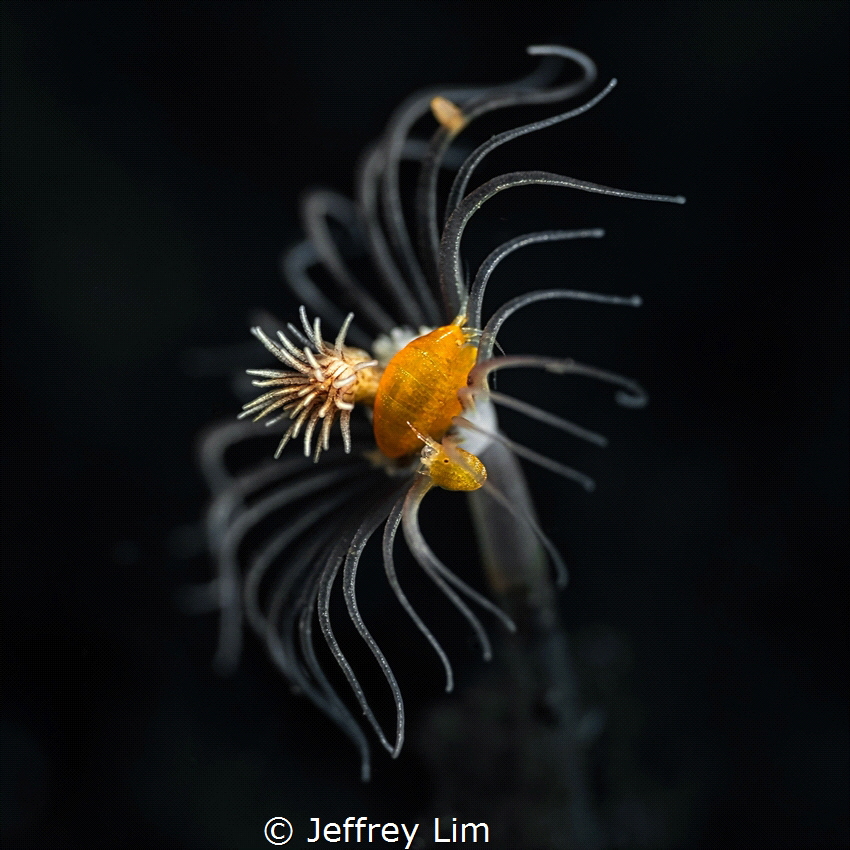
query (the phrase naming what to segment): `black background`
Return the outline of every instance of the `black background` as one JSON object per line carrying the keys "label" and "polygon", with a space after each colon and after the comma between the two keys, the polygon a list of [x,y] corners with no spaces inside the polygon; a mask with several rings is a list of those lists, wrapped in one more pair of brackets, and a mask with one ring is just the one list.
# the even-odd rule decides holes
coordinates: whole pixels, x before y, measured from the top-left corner
{"label": "black background", "polygon": [[[6,3],[3,14],[3,451],[2,822],[4,847],[263,847],[262,824],[276,814],[306,827],[308,817],[416,821],[432,790],[413,741],[395,764],[378,755],[371,785],[362,786],[349,742],[310,705],[290,695],[253,641],[233,679],[213,675],[214,617],[189,618],[174,602],[180,588],[210,575],[203,556],[191,557],[192,529],[207,499],[192,456],[202,426],[237,409],[225,376],[196,375],[194,350],[242,343],[255,307],[290,318],[296,306],[277,276],[278,253],[298,237],[297,200],[307,186],[322,184],[350,194],[355,159],[405,94],[432,83],[496,83],[520,77],[532,67],[525,45],[562,42],[585,51],[621,85],[593,113],[498,151],[478,176],[539,167],[622,188],[685,194],[687,206],[667,207],[532,188],[498,201],[469,235],[470,266],[506,237],[538,227],[604,226],[604,242],[535,249],[506,263],[490,305],[519,288],[565,285],[644,297],[642,310],[531,310],[504,339],[506,350],[562,352],[638,378],[652,396],[645,412],[617,409],[603,392],[585,397],[536,377],[528,396],[610,435],[605,453],[557,440],[546,452],[592,473],[600,485],[592,497],[535,469],[529,473],[542,521],[571,563],[572,583],[562,597],[565,620],[588,666],[601,645],[617,658],[621,704],[634,721],[623,751],[630,828],[611,835],[622,846],[839,847],[848,842],[847,604],[843,589],[848,535],[847,5],[843,3]],[[437,668],[401,654],[397,661],[413,718],[440,690]],[[430,529],[446,556],[466,551],[468,528],[438,511]],[[476,139],[553,111],[537,109],[483,120]],[[538,447],[551,433],[506,416],[507,430]],[[478,669],[465,637],[458,645],[462,686]],[[360,593],[385,594],[374,563]],[[398,618],[400,647],[413,629]]]}

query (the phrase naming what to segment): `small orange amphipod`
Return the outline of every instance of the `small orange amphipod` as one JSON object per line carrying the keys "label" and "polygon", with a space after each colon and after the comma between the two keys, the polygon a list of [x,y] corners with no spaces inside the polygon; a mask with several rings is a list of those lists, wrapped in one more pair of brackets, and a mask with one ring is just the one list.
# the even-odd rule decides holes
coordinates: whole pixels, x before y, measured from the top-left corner
{"label": "small orange amphipod", "polygon": [[[441,444],[414,429],[417,436],[425,444],[420,455],[421,464],[420,472],[427,475],[429,486],[437,486],[447,490],[469,492],[482,488],[487,477],[486,469],[480,459],[471,453],[458,447],[454,438],[446,437]],[[423,495],[427,490],[423,489]]]}
{"label": "small orange amphipod", "polygon": [[373,427],[377,445],[385,456],[394,459],[418,452],[425,437],[440,441],[452,424],[452,419],[463,411],[457,393],[467,385],[467,377],[475,364],[478,348],[472,343],[473,333],[463,327],[467,319],[462,315],[453,322],[415,339],[393,356],[381,377],[375,397]]}

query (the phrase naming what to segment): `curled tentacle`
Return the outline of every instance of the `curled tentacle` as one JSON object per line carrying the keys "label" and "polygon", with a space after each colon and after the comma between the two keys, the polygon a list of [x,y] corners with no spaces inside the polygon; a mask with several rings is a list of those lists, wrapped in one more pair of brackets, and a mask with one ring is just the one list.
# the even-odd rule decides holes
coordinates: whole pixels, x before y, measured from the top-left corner
{"label": "curled tentacle", "polygon": [[[381,144],[384,150],[384,164],[381,185],[384,219],[390,243],[400,262],[402,271],[410,282],[413,290],[425,310],[426,322],[437,326],[442,320],[452,317],[442,315],[416,256],[403,211],[399,179],[399,167],[409,132],[415,123],[429,111],[432,98],[438,94],[461,105],[480,96],[527,90],[535,90],[552,82],[560,72],[563,61],[563,49],[572,54],[578,52],[566,48],[545,52],[537,69],[521,80],[501,86],[477,87],[434,87],[413,94],[398,107],[390,118]],[[531,55],[537,55],[537,48],[529,48]]]}
{"label": "curled tentacle", "polygon": [[467,387],[462,393],[474,395],[480,392],[486,392],[486,378],[491,373],[504,368],[535,367],[557,374],[575,374],[585,376],[620,387],[615,396],[616,401],[624,407],[642,407],[646,405],[648,397],[645,391],[637,382],[606,370],[578,363],[575,360],[533,355],[498,356],[478,363],[469,374]]}
{"label": "curled tentacle", "polygon": [[569,480],[575,481],[583,486],[589,493],[595,489],[595,483],[590,477],[579,471],[564,465],[510,439],[500,432],[485,429],[462,416],[457,416],[454,420],[456,424],[484,435],[489,439],[503,444],[516,454]]}
{"label": "curled tentacle", "polygon": [[557,115],[497,134],[477,148],[470,154],[457,174],[447,200],[445,216],[446,222],[464,197],[472,172],[486,156],[501,145],[527,134],[541,130],[578,116],[591,109],[612,91],[617,83],[616,79],[612,79],[603,91],[581,106]]}
{"label": "curled tentacle", "polygon": [[350,200],[336,193],[323,190],[314,190],[305,196],[302,203],[302,213],[305,229],[315,248],[319,259],[334,279],[338,287],[350,303],[357,306],[358,314],[373,324],[379,332],[387,333],[395,326],[394,320],[353,275],[342,259],[327,224],[327,218],[332,217],[358,238],[356,210]]}
{"label": "curled tentacle", "polygon": [[383,538],[383,558],[386,575],[389,583],[401,605],[419,630],[435,650],[445,670],[446,680],[445,689],[447,693],[453,691],[454,681],[452,667],[447,655],[438,641],[412,606],[399,584],[394,564],[393,547],[406,499],[406,494],[398,499],[386,521]]}
{"label": "curled tentacle", "polygon": [[590,229],[569,231],[555,230],[526,234],[507,241],[495,249],[480,266],[470,290],[465,312],[472,327],[481,328],[481,317],[484,293],[490,277],[497,266],[503,259],[519,248],[544,242],[557,241],[581,238],[600,238],[605,235],[603,229]]}
{"label": "curled tentacle", "polygon": [[[382,502],[366,515],[351,539],[344,539],[333,549],[319,575],[316,592],[316,608],[321,630],[331,651],[349,683],[364,714],[382,745],[393,757],[397,756],[403,741],[404,731],[404,711],[399,688],[386,660],[380,651],[375,655],[390,685],[395,702],[397,715],[395,744],[390,743],[369,704],[362,687],[345,655],[342,651],[333,632],[330,619],[330,599],[333,585],[344,557],[362,548],[386,516],[386,509]],[[369,634],[368,644],[377,648],[357,612],[357,618],[351,618],[364,640]],[[353,584],[351,591],[353,601]]]}
{"label": "curled tentacle", "polygon": [[441,562],[431,550],[421,533],[418,522],[418,513],[421,502],[425,495],[433,486],[429,478],[423,477],[415,481],[408,492],[402,512],[402,526],[406,542],[416,561],[471,625],[480,643],[484,660],[490,660],[492,656],[491,644],[482,624],[478,618],[449,585],[453,585],[469,598],[499,618],[510,632],[515,630],[515,625],[508,615],[488,599],[480,594],[464,582]]}
{"label": "curled tentacle", "polygon": [[[583,75],[577,80],[550,88],[525,86],[489,92],[459,107],[442,97],[436,109],[432,100],[432,110],[441,125],[432,138],[427,156],[423,159],[416,199],[420,250],[426,273],[436,287],[438,279],[436,261],[440,240],[436,197],[438,170],[452,141],[458,133],[479,117],[493,111],[515,106],[561,102],[581,93],[593,83],[597,74],[596,65],[589,57],[577,50],[556,45],[537,45],[527,48],[528,55],[553,56],[568,60],[579,66]],[[446,301],[445,306],[450,316],[452,305]]]}
{"label": "curled tentacle", "polygon": [[467,224],[476,211],[487,201],[505,189],[529,185],[546,185],[577,189],[583,191],[623,198],[681,204],[685,202],[684,197],[643,193],[617,189],[544,171],[521,171],[493,178],[466,196],[452,214],[444,229],[439,251],[439,273],[441,290],[448,305],[455,310],[468,299],[461,271],[460,250],[461,237]]}

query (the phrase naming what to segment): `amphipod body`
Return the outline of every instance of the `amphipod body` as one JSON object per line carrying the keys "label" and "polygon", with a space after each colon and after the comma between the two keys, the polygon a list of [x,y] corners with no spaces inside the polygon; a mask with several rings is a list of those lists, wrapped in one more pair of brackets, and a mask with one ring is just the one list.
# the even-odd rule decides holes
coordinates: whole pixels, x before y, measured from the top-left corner
{"label": "amphipod body", "polygon": [[480,459],[471,453],[457,447],[452,438],[446,437],[441,444],[417,432],[418,437],[426,444],[421,453],[421,472],[427,475],[432,484],[446,490],[471,492],[482,487],[487,476],[486,469]]}
{"label": "amphipod body", "polygon": [[466,318],[460,316],[454,323],[439,328],[410,342],[392,358],[380,379],[374,405],[374,434],[378,447],[385,456],[394,459],[418,452],[422,446],[417,431],[434,440],[442,439],[455,417],[461,413],[462,407],[457,392],[466,386],[469,373],[475,364],[477,352],[469,331],[462,328]]}

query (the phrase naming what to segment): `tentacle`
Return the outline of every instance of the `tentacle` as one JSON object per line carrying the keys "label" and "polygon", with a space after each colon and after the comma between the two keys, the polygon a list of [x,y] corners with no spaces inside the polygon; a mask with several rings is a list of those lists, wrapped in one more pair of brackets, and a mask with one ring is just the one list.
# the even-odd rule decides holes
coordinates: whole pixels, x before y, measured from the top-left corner
{"label": "tentacle", "polygon": [[[298,629],[299,643],[307,668],[324,695],[326,704],[332,709],[331,717],[359,743],[362,737],[363,743],[361,753],[361,774],[367,781],[369,774],[369,750],[359,726],[328,680],[316,657],[312,637],[312,615],[317,606],[317,598],[319,594],[319,581],[313,581],[308,586],[307,593],[301,595],[294,610],[298,612]],[[334,543],[329,554],[320,563],[328,564],[337,559],[337,566],[343,555],[347,537],[340,542]]]}
{"label": "tentacle", "polygon": [[384,168],[381,189],[384,217],[388,236],[405,273],[425,310],[427,324],[438,325],[457,314],[442,316],[426,281],[409,236],[402,207],[399,183],[399,167],[408,134],[416,121],[428,113],[431,99],[438,94],[460,104],[487,93],[538,88],[546,85],[556,78],[561,69],[562,59],[557,55],[544,55],[539,67],[523,80],[501,86],[479,87],[434,87],[416,93],[404,101],[395,111],[389,121],[384,138]]}
{"label": "tentacle", "polygon": [[498,264],[506,257],[519,248],[538,243],[580,238],[601,238],[605,232],[599,228],[572,231],[556,230],[544,231],[522,235],[504,243],[491,252],[480,266],[470,291],[467,305],[464,311],[468,318],[468,324],[475,329],[482,329],[481,317],[484,293],[490,277]]}
{"label": "tentacle", "polygon": [[531,514],[521,508],[518,504],[514,504],[501,490],[488,480],[483,485],[483,489],[493,498],[497,501],[516,518],[527,525],[533,532],[547,551],[554,566],[557,586],[564,588],[568,582],[568,571],[564,562],[557,549],[548,537],[542,530]]}
{"label": "tentacle", "polygon": [[[344,566],[343,585],[343,592],[349,615],[357,630],[371,651],[390,686],[396,710],[396,741],[391,753],[392,757],[397,757],[403,744],[405,724],[404,707],[400,688],[387,660],[366,626],[358,608],[355,589],[358,564],[364,548],[377,527],[387,518],[388,503],[384,498],[373,511],[362,522],[349,547]],[[395,500],[398,488],[394,488],[391,498]]]}
{"label": "tentacle", "polygon": [[[435,288],[438,282],[437,265],[440,237],[437,209],[437,176],[441,162],[451,142],[460,131],[480,116],[493,111],[513,106],[559,102],[579,94],[592,84],[596,77],[596,67],[592,60],[584,54],[571,48],[554,45],[530,46],[527,51],[530,55],[552,55],[567,59],[580,66],[583,73],[579,80],[551,88],[515,88],[507,91],[489,92],[477,100],[466,104],[456,117],[439,128],[432,138],[428,155],[423,161],[416,201],[420,253],[425,264],[426,273]],[[446,303],[445,308],[450,312],[457,304]]]}
{"label": "tentacle", "polygon": [[[353,540],[357,535],[356,531],[353,536],[347,534],[334,548],[326,560],[318,579],[315,592],[316,610],[321,630],[330,650],[343,672],[352,689],[364,715],[384,748],[395,757],[397,753],[396,747],[389,741],[367,701],[362,687],[345,655],[342,651],[334,634],[330,620],[330,598],[334,583],[343,559],[353,544]],[[372,526],[372,532],[379,525],[383,517],[375,518],[371,511],[360,528],[365,525]],[[403,720],[403,706],[401,714],[396,716]],[[301,614],[303,624],[305,615]]]}
{"label": "tentacle", "polygon": [[383,165],[381,184],[381,195],[383,218],[389,241],[400,263],[402,272],[408,281],[425,314],[426,324],[439,325],[444,318],[430,289],[418,261],[409,236],[402,206],[399,179],[399,168],[408,134],[415,123],[429,111],[429,103],[435,95],[442,94],[453,99],[467,99],[470,92],[477,92],[481,89],[451,89],[429,88],[411,96],[398,107],[391,117],[381,144],[383,155]]}
{"label": "tentacle", "polygon": [[507,614],[461,580],[436,557],[422,536],[418,523],[418,511],[423,497],[432,486],[430,480],[423,476],[412,485],[407,495],[402,514],[402,526],[406,542],[416,561],[472,626],[480,642],[484,659],[489,661],[492,656],[491,644],[484,628],[478,618],[448,584],[451,583],[469,597],[501,619],[509,630],[515,630],[515,626]]}
{"label": "tentacle", "polygon": [[484,659],[489,661],[492,657],[492,648],[484,627],[476,616],[448,584],[432,562],[437,560],[425,542],[418,527],[418,508],[424,495],[431,489],[432,485],[429,479],[424,476],[415,481],[408,492],[402,512],[402,527],[406,542],[416,561],[471,625],[480,642]]}
{"label": "tentacle", "polygon": [[335,281],[339,289],[346,297],[352,306],[356,306],[359,315],[369,320],[380,332],[387,333],[396,325],[393,319],[364,287],[356,280],[343,261],[327,225],[327,218],[332,217],[352,232],[356,223],[356,212],[353,204],[346,197],[324,190],[316,190],[307,194],[302,201],[302,215],[304,226],[317,252],[318,257]]}
{"label": "tentacle", "polygon": [[[358,210],[370,255],[386,291],[391,298],[402,323],[417,327],[427,324],[426,313],[432,325],[440,323],[440,313],[430,291],[424,290],[428,298],[427,304],[420,304],[415,291],[406,281],[396,262],[381,226],[379,203],[380,182],[386,165],[386,148],[379,143],[372,146],[363,157],[358,165],[356,178]],[[427,152],[428,143],[420,139],[407,139],[402,150],[402,159],[420,161]],[[447,168],[457,169],[466,158],[464,154],[458,157],[446,157],[443,164]]]}
{"label": "tentacle", "polygon": [[444,220],[446,221],[464,197],[472,172],[488,154],[503,144],[530,133],[542,130],[578,116],[590,110],[612,91],[618,82],[613,78],[603,91],[581,106],[560,114],[497,134],[477,148],[466,160],[456,175],[454,182],[448,197]]}
{"label": "tentacle", "polygon": [[[292,558],[272,594],[267,619],[266,642],[270,657],[292,684],[303,692],[341,728],[357,747],[361,761],[361,777],[364,782],[369,780],[371,763],[369,746],[364,733],[321,671],[318,679],[312,679],[307,670],[298,663],[295,645],[295,621],[304,611],[296,605],[288,606],[279,631],[277,625],[284,605],[288,600],[292,587],[303,574],[315,561],[319,551],[327,548],[340,531],[338,523],[330,523],[310,538],[306,545]],[[306,605],[306,600],[302,598],[301,603]]]}
{"label": "tentacle", "polygon": [[238,515],[229,527],[222,540],[217,559],[219,574],[222,612],[218,648],[214,662],[217,669],[224,673],[231,672],[236,665],[241,648],[242,634],[242,614],[238,575],[237,551],[246,534],[261,521],[274,512],[305,496],[342,481],[346,478],[363,471],[363,463],[359,462],[343,467],[312,474],[290,484],[278,488]]}
{"label": "tentacle", "polygon": [[520,510],[497,488],[490,482],[485,482],[484,487],[485,491],[500,503],[515,517],[526,523],[532,530],[547,551],[554,566],[557,585],[562,588],[568,584],[569,574],[565,564],[557,549],[530,514]]}
{"label": "tentacle", "polygon": [[396,502],[386,522],[383,537],[383,556],[385,571],[389,583],[401,605],[417,627],[434,649],[443,665],[446,676],[446,685],[445,689],[447,693],[453,691],[453,671],[447,655],[438,641],[419,616],[407,598],[399,584],[394,564],[393,547],[406,498],[405,493]]}
{"label": "tentacle", "polygon": [[437,322],[436,305],[431,298],[431,305],[421,305],[412,288],[408,284],[396,263],[381,227],[378,204],[379,182],[385,168],[386,151],[384,145],[376,144],[366,154],[361,161],[357,174],[357,191],[358,207],[371,258],[403,322],[415,326],[426,324],[426,311]]}
{"label": "tentacle", "polygon": [[207,512],[205,523],[208,546],[216,564],[217,576],[207,584],[189,589],[183,594],[184,602],[192,611],[215,610],[220,611],[218,657],[222,661],[218,668],[225,674],[234,668],[241,651],[241,633],[240,598],[238,588],[238,570],[230,559],[224,556],[226,539],[234,521],[233,517],[244,508],[246,499],[255,492],[273,483],[298,475],[307,468],[303,459],[294,458],[285,463],[264,463],[233,480],[231,486],[216,495]]}
{"label": "tentacle", "polygon": [[276,482],[281,482],[288,478],[293,478],[308,469],[310,465],[306,459],[299,457],[292,457],[281,463],[266,461],[240,475],[229,488],[215,496],[206,513],[206,534],[210,550],[214,555],[220,552],[223,539],[232,524],[234,515],[245,507],[246,501],[252,494]]}
{"label": "tentacle", "polygon": [[460,243],[464,229],[475,212],[488,200],[505,189],[528,185],[551,185],[617,197],[682,204],[686,201],[683,197],[641,193],[607,187],[586,181],[542,171],[522,171],[499,176],[490,180],[466,196],[451,216],[444,229],[439,251],[439,265],[440,285],[444,297],[451,308],[456,311],[466,300],[466,288],[462,277],[460,257]]}
{"label": "tentacle", "polygon": [[[282,254],[280,260],[280,270],[290,289],[311,312],[321,317],[334,328],[340,328],[346,316],[317,286],[307,273],[307,269],[319,262],[316,249],[310,239],[306,239]],[[349,340],[358,347],[368,349],[371,343],[371,337],[355,325],[349,332]]]}
{"label": "tentacle", "polygon": [[247,439],[263,437],[268,437],[268,433],[263,426],[252,422],[235,422],[230,421],[216,424],[201,436],[198,446],[198,461],[203,475],[212,493],[216,494],[227,490],[235,479],[228,469],[224,461],[225,455],[229,449]]}
{"label": "tentacle", "polygon": [[243,598],[246,616],[249,623],[258,635],[262,637],[267,633],[268,623],[260,607],[259,592],[261,584],[275,560],[297,539],[308,532],[315,533],[319,531],[320,521],[340,508],[373,482],[358,481],[354,484],[343,488],[323,498],[317,504],[291,520],[253,555],[243,582]]}
{"label": "tentacle", "polygon": [[589,377],[623,388],[615,394],[616,401],[623,406],[637,408],[645,406],[648,399],[646,392],[637,382],[608,371],[578,363],[573,360],[534,355],[514,355],[497,357],[478,363],[470,372],[468,378],[468,386],[461,392],[474,394],[487,392],[486,378],[492,372],[505,368],[532,367],[543,368],[547,371],[558,374],[575,374]]}
{"label": "tentacle", "polygon": [[590,477],[579,471],[558,462],[511,440],[499,431],[491,431],[480,426],[461,416],[456,416],[452,421],[457,425],[475,431],[503,444],[516,454],[569,480],[573,480],[580,484],[589,492],[595,490],[595,483]]}
{"label": "tentacle", "polygon": [[533,303],[546,300],[566,299],[625,306],[638,307],[642,306],[642,299],[637,295],[627,296],[616,296],[578,291],[557,289],[558,290],[540,290],[523,294],[512,299],[501,306],[491,317],[482,331],[479,346],[478,363],[491,358],[497,335],[504,321],[520,309]]}
{"label": "tentacle", "polygon": [[[487,398],[502,406],[513,409],[539,421],[543,422],[601,447],[607,446],[608,441],[606,437],[577,425],[540,408],[496,391],[487,390]],[[476,403],[480,403],[480,399],[476,399]]]}

